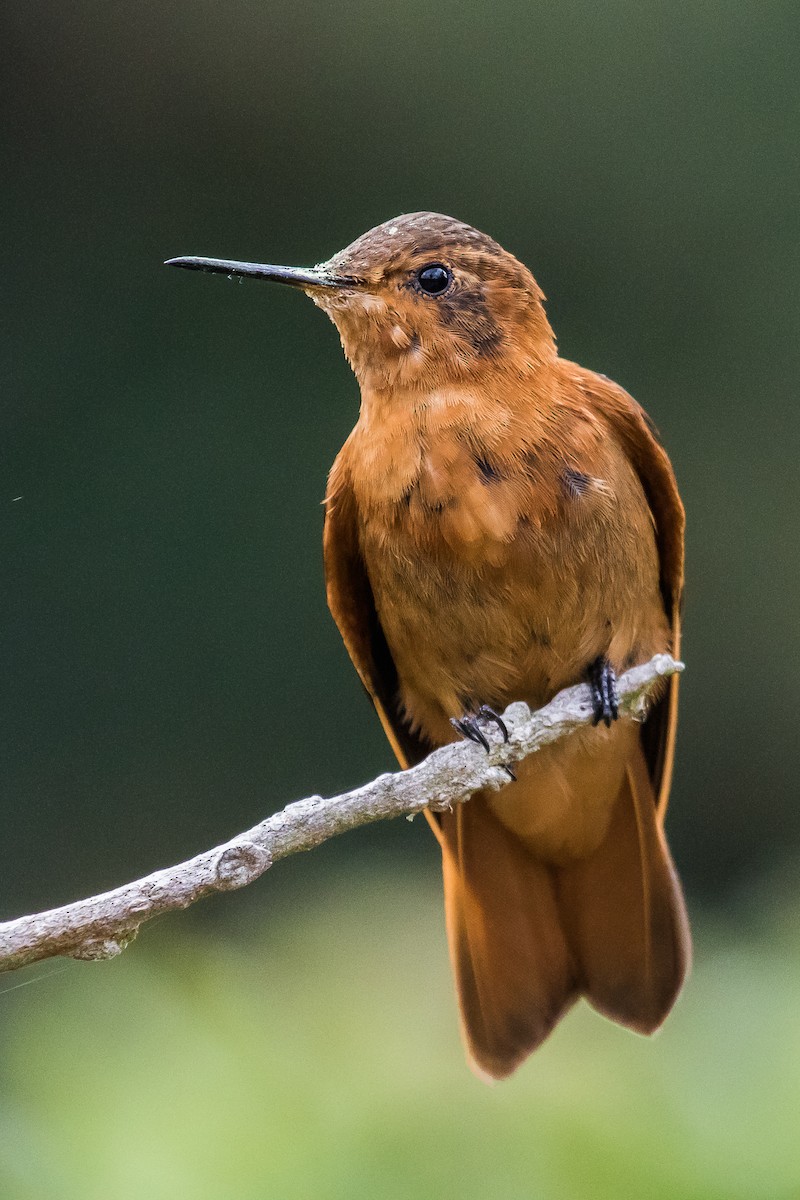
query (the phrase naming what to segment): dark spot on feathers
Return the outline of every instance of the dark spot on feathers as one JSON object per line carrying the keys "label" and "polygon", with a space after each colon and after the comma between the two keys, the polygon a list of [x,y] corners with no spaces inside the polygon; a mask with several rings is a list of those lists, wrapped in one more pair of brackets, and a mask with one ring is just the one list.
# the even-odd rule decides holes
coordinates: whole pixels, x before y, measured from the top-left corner
{"label": "dark spot on feathers", "polygon": [[423,507],[426,512],[439,515],[448,509],[453,507],[457,502],[455,497],[449,497],[444,500],[428,501],[422,500]]}
{"label": "dark spot on feathers", "polygon": [[491,356],[504,339],[502,333],[496,325],[480,288],[459,289],[457,287],[436,303],[440,319],[449,329],[465,338],[479,356]]}
{"label": "dark spot on feathers", "polygon": [[412,497],[418,486],[418,481],[414,481],[410,486],[405,489],[400,498],[400,503],[407,508],[409,508],[411,503]]}
{"label": "dark spot on feathers", "polygon": [[539,473],[539,459],[537,453],[533,451],[526,451],[523,457],[523,461],[526,472],[531,478],[536,478]]}
{"label": "dark spot on feathers", "polygon": [[566,468],[562,474],[562,486],[567,496],[571,498],[579,498],[586,494],[589,489],[591,482],[591,477],[580,471],[570,468]]}
{"label": "dark spot on feathers", "polygon": [[500,471],[490,462],[485,457],[476,457],[475,461],[484,481],[488,483],[496,481],[502,478]]}
{"label": "dark spot on feathers", "polygon": [[534,629],[530,630],[530,636],[531,640],[534,644],[542,646],[544,648],[551,648],[551,641],[548,635],[541,633]]}
{"label": "dark spot on feathers", "polygon": [[480,357],[490,357],[503,341],[502,335],[497,327],[492,324],[489,328],[476,328],[468,333],[469,342]]}
{"label": "dark spot on feathers", "polygon": [[623,669],[627,670],[636,665],[642,659],[642,649],[635,645],[625,658],[623,664]]}
{"label": "dark spot on feathers", "polygon": [[481,288],[456,288],[441,301],[439,307],[448,322],[456,322],[458,318],[467,316],[488,317],[488,309]]}

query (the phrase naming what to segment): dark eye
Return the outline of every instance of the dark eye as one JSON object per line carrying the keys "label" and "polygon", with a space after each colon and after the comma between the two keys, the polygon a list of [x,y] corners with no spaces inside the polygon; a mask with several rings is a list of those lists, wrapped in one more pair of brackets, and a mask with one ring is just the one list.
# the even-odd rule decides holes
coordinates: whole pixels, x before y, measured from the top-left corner
{"label": "dark eye", "polygon": [[417,272],[416,280],[420,289],[428,295],[438,295],[446,289],[452,278],[451,272],[443,265],[438,263],[426,265]]}

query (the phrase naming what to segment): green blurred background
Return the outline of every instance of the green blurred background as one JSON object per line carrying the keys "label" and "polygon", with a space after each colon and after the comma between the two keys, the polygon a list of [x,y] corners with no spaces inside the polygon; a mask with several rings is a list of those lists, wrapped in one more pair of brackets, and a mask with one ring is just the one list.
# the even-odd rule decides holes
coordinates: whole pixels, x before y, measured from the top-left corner
{"label": "green blurred background", "polygon": [[564,354],[619,380],[650,410],[670,451],[689,512],[686,660],[678,767],[668,827],[697,928],[697,968],[678,1010],[656,1042],[644,1042],[577,1012],[513,1082],[488,1091],[462,1065],[442,931],[435,848],[420,821],[374,828],[282,866],[248,892],[159,924],[114,965],[47,964],[0,982],[0,1195],[11,1200],[233,1196],[800,1197],[800,1003],[797,604],[798,433],[798,14],[796,2],[551,4],[250,2],[12,3],[0,14],[0,253],[3,265],[0,722],[3,811],[0,911],[8,917],[91,893],[208,847],[299,795],[336,792],[391,767],[391,756],[325,609],[320,547],[325,472],[356,417],[358,396],[332,326],[299,294],[164,270],[162,259],[185,252],[307,265],[327,257],[374,223],[422,207],[451,213],[491,233],[535,270]]}

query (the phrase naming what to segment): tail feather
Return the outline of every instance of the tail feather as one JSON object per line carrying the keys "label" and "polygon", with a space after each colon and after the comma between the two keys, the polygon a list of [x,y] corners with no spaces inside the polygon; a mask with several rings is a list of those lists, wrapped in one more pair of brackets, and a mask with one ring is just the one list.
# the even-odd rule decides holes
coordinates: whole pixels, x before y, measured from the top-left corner
{"label": "tail feather", "polygon": [[441,818],[436,831],[442,848],[447,931],[467,1050],[479,1071],[496,1079],[509,1075],[547,1036],[580,993],[603,1014],[639,1032],[650,1033],[663,1022],[678,994],[689,964],[690,942],[682,894],[657,817],[654,796],[642,753],[638,750],[628,767],[605,838],[593,855],[566,865],[555,866],[542,861],[494,816],[480,795]]}
{"label": "tail feather", "polygon": [[446,924],[466,1046],[477,1070],[493,1078],[505,1078],[541,1043],[577,996],[576,975],[557,913],[553,874],[548,865],[532,860],[525,848],[490,812],[478,796],[443,817],[441,825]]}
{"label": "tail feather", "polygon": [[592,855],[560,869],[557,878],[559,913],[580,968],[582,990],[591,1004],[603,1014],[639,1032],[652,1033],[666,1018],[681,988],[690,962],[690,935],[681,888],[657,817],[654,792],[640,748],[629,763],[604,841]]}

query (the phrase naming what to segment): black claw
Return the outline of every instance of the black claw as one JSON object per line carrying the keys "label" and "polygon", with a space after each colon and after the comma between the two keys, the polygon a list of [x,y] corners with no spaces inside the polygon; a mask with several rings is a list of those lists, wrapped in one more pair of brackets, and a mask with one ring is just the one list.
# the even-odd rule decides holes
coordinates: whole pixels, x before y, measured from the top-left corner
{"label": "black claw", "polygon": [[[451,724],[465,738],[481,746],[489,753],[491,748],[488,739],[479,726],[478,722],[480,718],[493,720],[500,729],[505,741],[508,742],[508,732],[502,719],[487,706],[482,706],[477,716],[468,714],[461,718],[451,718]],[[504,764],[500,764],[502,770],[505,771],[511,781],[516,782],[517,778],[512,768]]]}
{"label": "black claw", "polygon": [[617,681],[615,671],[605,656],[601,656],[589,665],[588,671],[594,711],[594,725],[598,725],[602,720],[607,728],[619,715]]}
{"label": "black claw", "polygon": [[501,717],[490,707],[484,704],[480,706],[478,713],[478,717],[490,720],[496,724],[502,735],[504,743],[509,742],[509,736],[507,728]]}
{"label": "black claw", "polygon": [[488,754],[491,748],[488,740],[479,727],[476,718],[470,714],[459,719],[452,718],[451,723],[465,738],[483,747]]}

